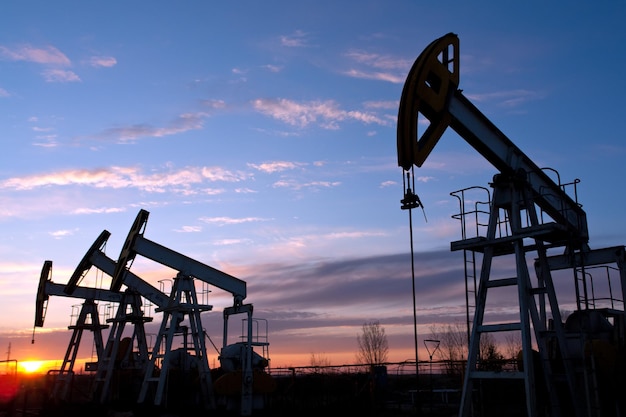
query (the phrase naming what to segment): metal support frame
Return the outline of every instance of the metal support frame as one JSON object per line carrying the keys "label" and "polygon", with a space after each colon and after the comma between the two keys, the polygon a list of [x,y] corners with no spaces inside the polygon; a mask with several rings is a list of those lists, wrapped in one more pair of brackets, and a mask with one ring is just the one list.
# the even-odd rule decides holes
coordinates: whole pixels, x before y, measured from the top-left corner
{"label": "metal support frame", "polygon": [[[621,397],[624,386],[623,379],[607,379],[607,367],[619,375],[624,371],[620,360],[611,362],[612,355],[619,357],[626,350],[626,314],[624,307],[626,284],[626,249],[623,245],[605,248],[574,251],[567,251],[563,254],[546,257],[543,261],[539,259],[535,261],[535,269],[538,276],[548,274],[552,271],[569,270],[573,271],[577,309],[566,321],[565,338],[570,350],[571,363],[574,368],[576,385],[574,394],[582,405],[586,416],[612,415],[615,410],[624,410],[624,402]],[[608,281],[606,290],[609,294],[595,294],[592,287],[590,292],[580,292],[578,280],[586,279],[585,275],[596,267],[600,270],[610,269],[618,273],[620,299],[613,295],[611,285],[611,277],[607,276]],[[600,334],[610,328],[610,347],[607,346],[607,336]]]}
{"label": "metal support frame", "polygon": [[254,307],[250,304],[243,304],[245,305],[225,308],[223,311],[224,321],[223,348],[228,345],[228,320],[231,315],[240,314],[247,314],[247,334],[243,343],[244,353],[242,356],[243,360],[241,365],[242,369],[242,385],[241,394],[240,415],[244,416],[248,416],[252,414],[253,391],[253,372],[252,368],[253,336],[253,321],[252,316]]}
{"label": "metal support frame", "polygon": [[84,330],[89,330],[93,332],[96,351],[103,352],[103,345],[102,330],[108,326],[100,324],[96,303],[92,299],[88,299],[82,304],[81,309],[75,324],[68,326],[68,329],[73,330],[71,338],[63,361],[52,390],[52,398],[59,399],[66,399],[68,394],[69,388],[73,375],[73,371],[82,335]]}
{"label": "metal support frame", "polygon": [[[131,364],[137,369],[142,369],[148,361],[148,349],[144,323],[152,321],[151,317],[144,316],[140,294],[133,291],[127,290],[123,295],[114,318],[106,320],[112,324],[104,353],[99,359],[92,396],[102,404],[109,400],[111,381],[115,368],[120,366],[124,362],[127,366]],[[120,352],[120,346],[126,323],[134,325],[132,336],[125,352]],[[132,357],[133,347],[136,343],[138,350],[137,358]]]}
{"label": "metal support frame", "polygon": [[[163,312],[163,317],[153,350],[147,363],[144,378],[138,400],[139,403],[144,403],[148,395],[149,385],[156,383],[156,388],[154,392],[154,405],[162,405],[168,376],[174,337],[183,331],[180,325],[187,315],[189,321],[194,354],[197,361],[200,385],[204,403],[206,407],[211,409],[215,408],[215,403],[203,329],[200,316],[202,312],[212,310],[212,305],[199,305],[193,278],[179,273],[174,280],[169,306],[156,309]],[[185,349],[188,350],[185,339]]]}
{"label": "metal support frame", "polygon": [[[483,252],[477,301],[470,340],[467,369],[465,376],[460,411],[462,417],[471,415],[474,384],[477,380],[514,378],[523,380],[527,416],[534,417],[541,415],[541,410],[550,407],[552,417],[560,416],[562,399],[558,396],[555,388],[558,384],[548,352],[548,336],[556,340],[567,386],[568,399],[575,413],[581,409],[574,388],[575,377],[569,358],[563,327],[552,278],[547,268],[543,268],[534,286],[529,273],[527,252],[537,252],[537,262],[545,266],[547,262],[545,238],[554,236],[556,224],[540,224],[531,192],[523,186],[499,178],[494,184],[494,198],[486,238],[478,242],[453,242],[452,247]],[[520,372],[491,372],[481,370],[479,353],[481,334],[506,331],[520,332],[522,344],[523,368]],[[489,289],[516,286],[519,306],[519,322],[485,324],[484,319]],[[492,262],[495,257],[509,255],[515,256],[516,276],[511,278],[492,278]],[[500,210],[504,210],[510,223],[511,236],[501,237],[496,236]],[[536,388],[544,384],[535,373],[535,369],[542,369],[546,385],[553,388],[548,390],[549,399],[538,401]],[[546,318],[546,303],[553,321],[553,330],[549,331]],[[539,366],[534,362],[538,359],[533,357],[533,336],[537,345]],[[526,218],[530,224],[523,224]],[[537,230],[543,230],[543,235]]]}

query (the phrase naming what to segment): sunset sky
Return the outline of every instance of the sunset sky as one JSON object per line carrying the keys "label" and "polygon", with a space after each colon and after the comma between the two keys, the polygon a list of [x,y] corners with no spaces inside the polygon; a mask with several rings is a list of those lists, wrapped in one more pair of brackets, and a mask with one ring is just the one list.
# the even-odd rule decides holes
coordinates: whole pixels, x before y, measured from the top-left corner
{"label": "sunset sky", "polygon": [[[312,354],[325,356],[333,364],[354,363],[361,324],[379,320],[389,337],[390,361],[414,359],[408,212],[400,210],[403,174],[396,161],[396,115],[403,83],[414,60],[431,41],[451,31],[460,36],[460,86],[467,97],[540,166],[556,168],[565,183],[579,177],[578,197],[588,215],[592,248],[626,244],[624,177],[626,114],[626,4],[622,2],[450,2],[352,1],[122,2],[3,1],[0,8],[0,353],[17,360],[62,360],[71,334],[67,328],[76,299],[50,298],[45,326],[31,343],[37,285],[44,260],[53,260],[53,282],[65,283],[93,241],[105,229],[111,232],[106,254],[116,260],[135,216],[141,208],[151,212],[144,237],[246,281],[256,317],[268,319],[273,366],[307,365]],[[427,338],[432,324],[464,322],[463,255],[450,252],[449,242],[460,239],[460,225],[450,217],[459,209],[449,192],[475,185],[486,186],[496,171],[451,130],[447,132],[421,170],[417,190],[424,204],[427,222],[420,210],[414,213],[419,335]],[[215,343],[221,344],[221,309],[233,302],[228,293],[215,289],[209,299],[215,310],[202,318]],[[131,271],[158,287],[158,280],[171,279],[174,271],[139,256]],[[98,277],[93,270],[83,284],[94,285]],[[88,335],[81,356],[92,355]]]}

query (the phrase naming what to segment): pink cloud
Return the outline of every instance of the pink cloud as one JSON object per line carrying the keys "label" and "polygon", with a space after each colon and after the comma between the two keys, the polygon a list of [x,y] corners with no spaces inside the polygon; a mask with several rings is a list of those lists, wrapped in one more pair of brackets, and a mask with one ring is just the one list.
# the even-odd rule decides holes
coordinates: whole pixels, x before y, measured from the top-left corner
{"label": "pink cloud", "polygon": [[10,60],[17,61],[25,61],[43,64],[50,64],[68,66],[72,63],[71,62],[68,57],[59,50],[51,45],[44,48],[38,48],[28,45],[26,45],[15,49],[11,49],[4,46],[0,46],[0,54]]}

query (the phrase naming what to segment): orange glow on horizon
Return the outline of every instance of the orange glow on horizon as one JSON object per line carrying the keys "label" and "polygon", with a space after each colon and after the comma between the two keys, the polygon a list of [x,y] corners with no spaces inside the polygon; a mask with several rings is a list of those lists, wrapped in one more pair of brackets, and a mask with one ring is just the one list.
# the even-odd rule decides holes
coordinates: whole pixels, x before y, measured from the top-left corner
{"label": "orange glow on horizon", "polygon": [[36,373],[42,370],[43,366],[45,362],[43,361],[31,360],[26,361],[18,362],[18,371],[22,373],[29,373],[27,374]]}
{"label": "orange glow on horizon", "polygon": [[[332,366],[348,366],[357,365],[356,350],[348,350],[324,352],[291,352],[286,349],[276,349],[270,352],[270,368],[306,367],[314,365],[314,362],[322,361],[324,364]],[[24,375],[35,374],[44,374],[52,370],[60,370],[63,362],[62,358],[56,359],[35,359],[38,357],[34,355],[27,360],[17,362],[17,372]],[[414,351],[411,349],[395,349],[390,351],[388,362],[395,363],[410,360],[414,360]],[[73,367],[73,372],[82,374],[91,372],[86,370],[86,362],[97,362],[97,358],[91,357],[77,357]],[[216,369],[220,365],[217,355],[209,354],[209,366]],[[420,351],[420,360],[427,360],[423,347]]]}

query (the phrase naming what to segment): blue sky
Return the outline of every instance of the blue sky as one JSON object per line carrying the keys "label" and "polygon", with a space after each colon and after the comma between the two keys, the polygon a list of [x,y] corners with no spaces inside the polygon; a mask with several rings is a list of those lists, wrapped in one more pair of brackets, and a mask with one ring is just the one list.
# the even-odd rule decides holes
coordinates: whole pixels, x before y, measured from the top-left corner
{"label": "blue sky", "polygon": [[[624,243],[625,226],[621,210],[625,202],[620,187],[626,154],[624,105],[626,64],[624,54],[626,6],[620,2],[543,3],[462,2],[380,1],[231,2],[220,6],[209,2],[5,2],[0,4],[0,201],[0,348],[12,343],[12,355],[20,360],[41,355],[38,345],[50,346],[46,359],[61,358],[67,345],[69,317],[76,300],[51,298],[41,343],[30,344],[38,277],[44,260],[54,260],[53,281],[65,283],[87,249],[104,228],[112,233],[106,253],[116,260],[131,223],[141,208],[151,212],[145,237],[245,280],[257,316],[268,318],[275,365],[306,364],[311,354],[325,354],[333,364],[351,362],[357,349],[356,335],[364,321],[379,320],[389,334],[392,361],[412,358],[412,327],[408,216],[400,208],[402,173],[396,162],[396,114],[403,83],[414,60],[428,43],[450,31],[460,35],[460,86],[466,96],[539,165],[557,169],[565,182],[580,178],[578,197],[588,215],[592,248]],[[464,301],[461,254],[449,252],[449,242],[460,238],[460,226],[449,217],[458,210],[450,191],[474,185],[486,186],[495,171],[453,132],[448,130],[421,170],[417,190],[426,207],[427,223],[419,211],[414,217],[420,333],[425,334],[433,323],[461,321]],[[172,270],[139,258],[132,271],[153,283],[172,276]],[[217,289],[211,299],[217,311],[232,301]],[[219,336],[221,316],[218,311],[204,321]]]}

